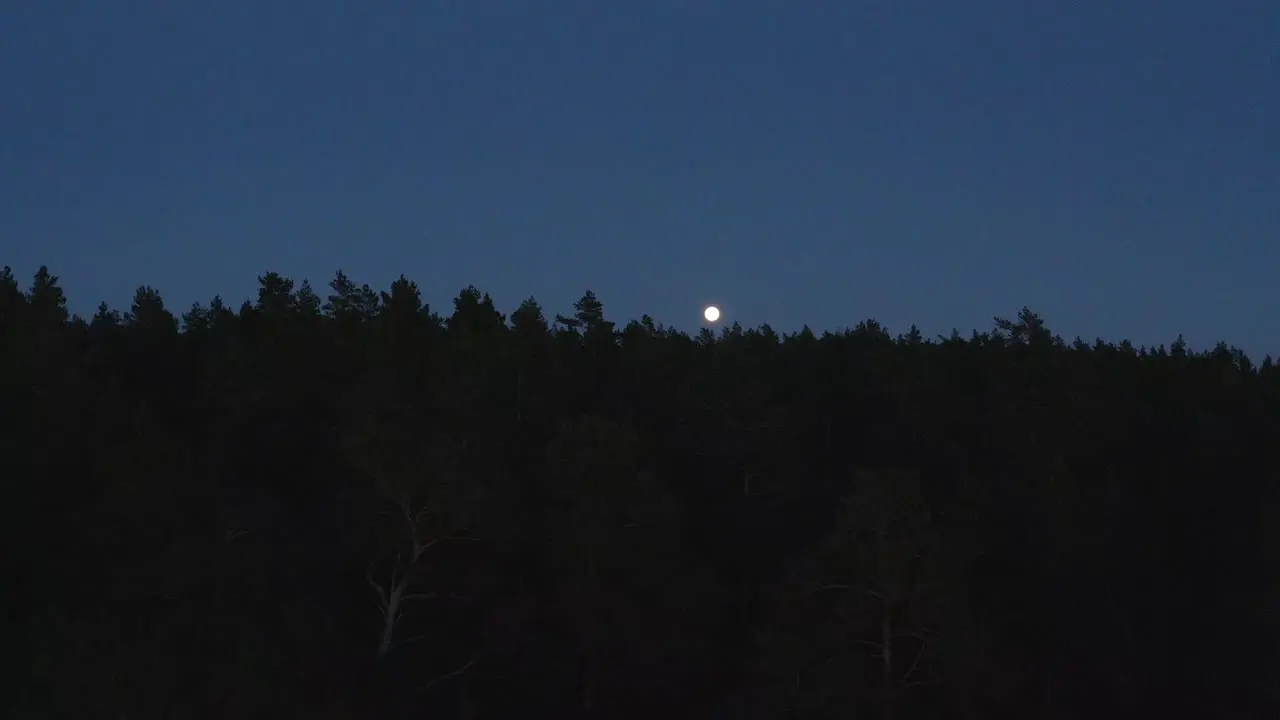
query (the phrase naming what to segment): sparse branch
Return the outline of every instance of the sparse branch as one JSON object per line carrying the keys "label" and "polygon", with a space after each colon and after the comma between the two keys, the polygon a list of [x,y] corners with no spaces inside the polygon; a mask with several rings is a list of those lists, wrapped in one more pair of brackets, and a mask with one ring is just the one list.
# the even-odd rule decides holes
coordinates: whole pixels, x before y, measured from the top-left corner
{"label": "sparse branch", "polygon": [[415,514],[411,510],[407,499],[401,502],[401,508],[403,517],[408,527],[412,549],[412,557],[410,564],[415,563],[431,544],[424,545],[419,538],[418,524],[423,515],[428,512],[425,506]]}
{"label": "sparse branch", "polygon": [[416,528],[417,523],[424,517],[430,514],[430,510],[424,505],[414,516],[411,523]]}
{"label": "sparse branch", "polygon": [[418,687],[416,691],[424,692],[438,684],[463,674],[473,667],[474,665],[482,659],[485,653],[482,652],[460,667],[439,676]]}
{"label": "sparse branch", "polygon": [[919,646],[912,663],[902,678],[902,684],[904,688],[911,687],[925,683],[922,681],[911,681],[911,677],[915,673],[926,650],[926,642],[923,636],[919,634],[912,634],[919,642]]}
{"label": "sparse branch", "polygon": [[385,613],[388,596],[383,586],[374,579],[372,573],[372,567],[371,565],[366,575],[366,579],[369,585],[374,589],[378,596],[379,602],[379,608],[381,612]]}
{"label": "sparse branch", "polygon": [[865,593],[870,597],[879,601],[885,600],[881,594],[861,584],[826,584],[817,587],[805,594],[807,598],[822,592],[835,590],[854,591],[861,591]]}

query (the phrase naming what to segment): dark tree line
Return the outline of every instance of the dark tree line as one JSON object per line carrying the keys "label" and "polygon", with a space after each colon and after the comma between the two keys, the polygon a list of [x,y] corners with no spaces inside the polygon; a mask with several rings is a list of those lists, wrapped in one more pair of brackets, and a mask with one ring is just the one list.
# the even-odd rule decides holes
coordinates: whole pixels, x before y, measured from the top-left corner
{"label": "dark tree line", "polygon": [[91,319],[71,316],[56,278],[43,268],[24,292],[7,267],[0,277],[0,350],[7,636],[25,661],[6,701],[13,718],[656,718],[916,718],[1273,717],[1280,706],[1280,585],[1277,471],[1280,466],[1280,371],[1223,344],[1208,352],[1059,339],[1028,309],[984,332],[928,340],[914,327],[896,338],[871,319],[839,334],[731,327],[690,337],[646,318],[617,326],[588,291],[568,315],[549,318],[532,298],[506,317],[483,292],[465,288],[447,314],[430,310],[403,276],[382,293],[338,274],[324,293],[271,272],[261,277],[257,300],[232,308],[218,298],[175,317],[154,288],[140,287],[127,313],[103,305]]}

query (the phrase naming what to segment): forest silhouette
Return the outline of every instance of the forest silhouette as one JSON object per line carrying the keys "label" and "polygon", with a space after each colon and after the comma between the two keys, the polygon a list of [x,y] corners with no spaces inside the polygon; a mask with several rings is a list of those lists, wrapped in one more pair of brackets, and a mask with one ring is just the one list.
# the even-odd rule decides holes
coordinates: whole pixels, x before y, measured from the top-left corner
{"label": "forest silhouette", "polygon": [[986,329],[929,340],[915,326],[896,336],[871,319],[839,333],[728,326],[688,336],[648,318],[616,325],[589,291],[569,315],[548,317],[532,297],[506,317],[481,290],[464,288],[447,313],[431,310],[404,276],[382,292],[337,273],[324,296],[275,272],[260,276],[257,298],[235,309],[216,298],[176,316],[152,287],[140,287],[127,313],[102,305],[90,319],[71,315],[56,277],[42,267],[26,291],[7,267],[0,276],[0,349],[9,620],[28,674],[6,700],[11,718],[927,718],[1274,717],[1280,705],[1279,527],[1280,371],[1224,344],[1207,351],[1061,339],[1029,308]]}

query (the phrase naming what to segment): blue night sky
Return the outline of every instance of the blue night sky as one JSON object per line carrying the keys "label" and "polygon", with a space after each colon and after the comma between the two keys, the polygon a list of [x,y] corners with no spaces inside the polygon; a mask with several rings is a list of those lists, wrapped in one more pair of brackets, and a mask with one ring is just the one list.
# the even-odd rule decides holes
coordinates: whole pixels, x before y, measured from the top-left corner
{"label": "blue night sky", "polygon": [[442,312],[467,283],[490,293],[505,313],[531,294],[553,315],[593,288],[615,322],[641,315],[693,331],[704,303],[719,302],[729,322],[835,330],[874,316],[896,333],[914,321],[928,334],[988,327],[1029,304],[1061,335],[1167,344],[1181,331],[1196,348],[1224,339],[1259,357],[1280,345],[1280,2],[1215,0],[1144,2],[693,0],[145,1],[5,2],[0,12],[0,257],[27,281],[41,263],[61,277],[75,311],[88,314],[100,299],[125,310],[138,284],[156,285],[176,313],[218,294],[235,303],[256,293],[256,276],[270,269],[323,288],[337,269],[382,289],[404,272]]}

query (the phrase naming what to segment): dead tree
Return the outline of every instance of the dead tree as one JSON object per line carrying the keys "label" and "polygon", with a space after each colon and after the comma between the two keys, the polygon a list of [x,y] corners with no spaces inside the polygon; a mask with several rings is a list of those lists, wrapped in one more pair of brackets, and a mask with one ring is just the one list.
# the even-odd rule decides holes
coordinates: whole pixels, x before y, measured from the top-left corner
{"label": "dead tree", "polygon": [[415,592],[415,587],[420,577],[422,559],[428,550],[445,541],[462,540],[473,540],[469,536],[451,533],[427,539],[420,525],[432,514],[431,509],[425,506],[414,513],[406,499],[400,503],[401,514],[408,528],[410,549],[408,556],[398,553],[391,569],[389,581],[385,586],[374,580],[372,566],[367,577],[368,582],[378,595],[379,607],[382,617],[382,629],[377,651],[378,658],[386,656],[393,644],[397,623],[406,616],[406,605],[411,602],[429,600],[437,596],[437,592]]}

